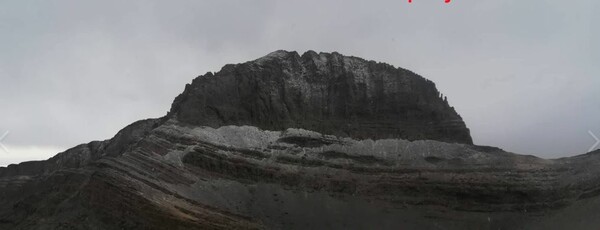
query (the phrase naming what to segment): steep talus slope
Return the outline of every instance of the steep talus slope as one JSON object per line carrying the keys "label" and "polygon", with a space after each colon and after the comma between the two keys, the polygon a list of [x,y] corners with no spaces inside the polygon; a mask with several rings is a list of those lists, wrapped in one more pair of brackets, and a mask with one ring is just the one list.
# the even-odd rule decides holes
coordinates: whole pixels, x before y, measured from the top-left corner
{"label": "steep talus slope", "polygon": [[[373,229],[563,229],[567,227],[578,229],[592,229],[600,223],[596,214],[600,209],[600,151],[570,158],[549,160],[509,153],[497,148],[471,145],[468,130],[456,112],[439,96],[432,83],[405,70],[341,55],[308,52],[301,56],[293,52],[278,51],[256,61],[224,67],[221,72],[198,77],[175,101],[169,114],[162,118],[139,121],[125,128],[110,140],[91,142],[66,151],[46,161],[28,162],[0,169],[0,229]],[[394,118],[399,122],[387,126]]]}

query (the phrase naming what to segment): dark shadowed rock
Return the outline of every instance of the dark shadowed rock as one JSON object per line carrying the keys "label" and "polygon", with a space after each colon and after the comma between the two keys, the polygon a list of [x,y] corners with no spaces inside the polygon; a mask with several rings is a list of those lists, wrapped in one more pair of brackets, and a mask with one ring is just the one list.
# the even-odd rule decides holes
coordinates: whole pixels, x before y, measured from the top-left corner
{"label": "dark shadowed rock", "polygon": [[600,151],[574,157],[550,160],[510,153],[494,147],[472,145],[468,130],[456,112],[442,99],[432,83],[408,71],[352,57],[310,52],[300,56],[294,52],[278,51],[255,61],[224,67],[221,72],[198,77],[174,102],[171,112],[163,118],[138,121],[120,131],[112,139],[79,145],[45,161],[27,162],[0,169],[0,229],[596,229],[600,222]]}
{"label": "dark shadowed rock", "polygon": [[361,139],[373,139],[396,138],[415,140],[427,139],[472,144],[469,131],[462,119],[440,94],[432,82],[410,71],[385,64],[342,55],[337,53],[317,53],[310,51],[300,56],[297,52],[277,51],[262,58],[241,64],[227,65],[218,73],[208,73],[195,79],[174,102],[170,114],[182,122],[194,125],[217,127],[225,125],[252,125],[268,130],[284,130],[291,127],[312,130],[324,133]]}

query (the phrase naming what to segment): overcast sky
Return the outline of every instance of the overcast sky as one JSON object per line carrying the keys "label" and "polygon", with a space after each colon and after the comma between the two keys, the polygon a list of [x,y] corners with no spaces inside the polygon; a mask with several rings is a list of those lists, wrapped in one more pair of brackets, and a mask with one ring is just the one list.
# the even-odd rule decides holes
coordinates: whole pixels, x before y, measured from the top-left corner
{"label": "overcast sky", "polygon": [[250,61],[278,49],[340,53],[378,61],[409,69],[433,81],[466,121],[476,144],[498,146],[508,151],[551,158],[585,153],[596,142],[587,131],[600,135],[600,13],[600,2],[590,0],[569,1],[559,0],[455,0],[445,5],[443,0],[385,1],[239,1],[79,1],[15,1],[0,1],[0,136],[9,130],[8,135],[0,141],[10,152],[0,149],[0,165],[28,160],[45,159],[61,151],[81,143],[109,138],[126,125],[139,119],[164,116],[173,100],[194,77],[209,71],[218,71],[224,64]]}

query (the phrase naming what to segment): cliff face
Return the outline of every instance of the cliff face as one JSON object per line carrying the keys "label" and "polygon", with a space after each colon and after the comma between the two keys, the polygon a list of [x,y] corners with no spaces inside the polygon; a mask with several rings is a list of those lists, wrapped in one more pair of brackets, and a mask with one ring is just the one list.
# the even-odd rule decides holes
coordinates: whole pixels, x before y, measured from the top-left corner
{"label": "cliff face", "polygon": [[242,64],[227,65],[217,74],[208,73],[195,79],[174,102],[170,114],[182,122],[194,125],[210,126],[215,128],[225,125],[250,125],[269,130],[284,130],[288,128],[301,128],[339,136],[353,137],[359,139],[373,139],[396,138],[415,140],[427,139],[472,144],[469,131],[462,119],[440,94],[433,83],[409,71],[385,64],[337,54],[307,52],[300,56],[297,52],[277,51],[262,58]]}
{"label": "cliff face", "polygon": [[[0,169],[0,229],[373,229],[596,229],[600,224],[600,151],[569,158],[549,160],[509,153],[497,148],[471,145],[467,130],[457,114],[440,98],[432,83],[407,71],[336,54],[319,54],[308,52],[300,57],[294,53],[279,51],[255,61],[237,65],[227,65],[220,73],[200,76],[174,101],[172,111],[163,118],[138,121],[123,129],[110,140],[92,142],[75,147],[45,161],[28,162]],[[439,139],[411,141],[396,137]],[[405,119],[388,126],[395,119]]]}

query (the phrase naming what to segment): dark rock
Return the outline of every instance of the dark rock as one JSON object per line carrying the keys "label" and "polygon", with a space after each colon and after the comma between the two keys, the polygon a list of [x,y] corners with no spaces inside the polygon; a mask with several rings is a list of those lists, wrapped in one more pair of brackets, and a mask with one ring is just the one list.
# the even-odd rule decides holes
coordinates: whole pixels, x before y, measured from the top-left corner
{"label": "dark rock", "polygon": [[214,74],[208,73],[195,79],[174,102],[169,117],[176,117],[179,121],[194,125],[216,127],[227,125],[250,125],[269,130],[284,130],[291,127],[312,130],[327,134],[364,139],[398,138],[412,140],[427,139],[472,144],[469,131],[462,119],[440,94],[432,82],[410,71],[389,65],[333,53],[317,53],[310,51],[300,56],[296,52],[276,51],[262,58],[241,64],[227,65],[220,71]]}
{"label": "dark rock", "polygon": [[[123,129],[110,140],[92,142],[74,147],[45,161],[27,162],[0,169],[0,229],[374,229],[596,229],[600,224],[600,151],[573,157],[550,160],[510,153],[494,147],[472,145],[468,130],[456,112],[442,99],[432,83],[408,71],[337,54],[319,54],[308,52],[301,56],[293,52],[278,51],[255,61],[237,65],[226,65],[220,73],[200,76],[174,101],[172,111],[163,118],[139,121]],[[407,141],[424,138],[436,140]]]}

